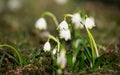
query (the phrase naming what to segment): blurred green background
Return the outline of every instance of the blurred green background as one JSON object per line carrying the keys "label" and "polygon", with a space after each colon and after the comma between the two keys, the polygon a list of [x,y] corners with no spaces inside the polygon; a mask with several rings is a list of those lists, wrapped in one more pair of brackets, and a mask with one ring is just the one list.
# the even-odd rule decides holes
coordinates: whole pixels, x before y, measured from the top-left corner
{"label": "blurred green background", "polygon": [[[51,12],[55,14],[59,21],[61,21],[63,20],[63,16],[64,14],[77,12],[78,10],[82,10],[86,11],[89,16],[93,16],[95,19],[96,26],[92,31],[93,34],[97,43],[102,44],[106,46],[108,46],[112,48],[116,48],[119,49],[120,41],[120,33],[119,35],[120,29],[120,1],[118,0],[68,0],[66,3],[62,4],[57,3],[55,0],[0,0],[0,43],[13,43],[20,46],[20,45],[24,46],[23,48],[27,46],[34,47],[41,47],[40,43],[41,44],[43,44],[39,35],[35,33],[35,30],[34,25],[37,19],[38,20],[40,18],[42,13],[46,11],[47,11]],[[48,32],[49,30],[51,34],[55,34],[55,26],[51,18],[47,17],[46,17],[48,24]],[[14,2],[17,1],[19,2]]]}

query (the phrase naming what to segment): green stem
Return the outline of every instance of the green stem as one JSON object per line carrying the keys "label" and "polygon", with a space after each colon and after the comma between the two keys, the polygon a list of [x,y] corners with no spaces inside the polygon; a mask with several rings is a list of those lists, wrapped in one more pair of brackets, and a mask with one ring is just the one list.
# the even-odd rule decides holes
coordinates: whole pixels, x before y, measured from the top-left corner
{"label": "green stem", "polygon": [[48,37],[52,39],[56,42],[57,42],[58,48],[58,53],[60,49],[60,43],[58,39],[57,39],[53,36],[49,34]]}
{"label": "green stem", "polygon": [[20,54],[17,49],[9,45],[5,44],[4,45],[0,45],[0,47],[5,47],[3,46],[10,48],[17,54],[20,64],[20,66],[23,66],[23,60]]}
{"label": "green stem", "polygon": [[58,25],[59,24],[57,19],[54,14],[53,14],[50,12],[44,12],[42,15],[42,17],[46,16],[50,16],[53,20],[55,23],[57,27]]}
{"label": "green stem", "polygon": [[73,17],[73,15],[71,14],[66,14],[64,15],[64,19],[65,21],[67,17]]}

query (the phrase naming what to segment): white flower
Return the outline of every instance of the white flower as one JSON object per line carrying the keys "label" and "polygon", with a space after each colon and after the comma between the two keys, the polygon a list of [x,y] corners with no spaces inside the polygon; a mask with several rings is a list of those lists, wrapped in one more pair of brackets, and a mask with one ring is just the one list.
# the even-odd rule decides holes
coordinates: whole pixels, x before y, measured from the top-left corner
{"label": "white flower", "polygon": [[75,23],[75,28],[78,29],[79,28],[83,28],[83,26],[80,22],[82,21],[81,15],[79,13],[75,13],[74,15],[73,13],[72,22],[74,25]]}
{"label": "white flower", "polygon": [[60,69],[61,69],[65,68],[67,60],[66,59],[65,53],[66,54],[65,50],[61,50],[60,55],[57,56],[57,63]]}
{"label": "white flower", "polygon": [[8,6],[10,10],[14,11],[19,9],[20,7],[21,9],[22,4],[20,0],[8,0]]}
{"label": "white flower", "polygon": [[46,51],[50,51],[51,50],[51,46],[49,42],[46,42],[44,45],[44,49],[43,49],[46,53]]}
{"label": "white flower", "polygon": [[56,53],[57,49],[55,47],[52,52],[54,56]]}
{"label": "white flower", "polygon": [[64,38],[66,41],[70,39],[71,39],[71,37],[70,30],[68,29],[66,30],[60,30],[60,35],[59,33],[60,38]]}
{"label": "white flower", "polygon": [[91,29],[96,26],[95,25],[94,18],[93,17],[88,17],[87,19],[86,17],[85,24],[86,28],[87,28]]}
{"label": "white flower", "polygon": [[56,2],[57,3],[61,5],[65,4],[65,2],[66,4],[68,0],[55,0]]}
{"label": "white flower", "polygon": [[65,29],[64,30],[68,29],[68,23],[66,21],[62,21],[59,25],[58,28],[61,30]]}
{"label": "white flower", "polygon": [[45,19],[43,18],[41,18],[37,20],[35,24],[35,27],[41,30],[43,30],[47,29],[47,23]]}
{"label": "white flower", "polygon": [[71,37],[70,31],[68,27],[68,23],[66,21],[62,21],[59,25],[58,27],[59,29],[59,34],[60,38],[64,38],[66,41],[72,38]]}

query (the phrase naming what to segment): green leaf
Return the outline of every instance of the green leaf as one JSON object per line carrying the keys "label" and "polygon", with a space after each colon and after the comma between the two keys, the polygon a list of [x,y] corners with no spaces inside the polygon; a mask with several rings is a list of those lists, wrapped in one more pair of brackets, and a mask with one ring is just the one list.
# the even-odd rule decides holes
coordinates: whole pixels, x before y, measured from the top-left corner
{"label": "green leaf", "polygon": [[[75,58],[77,57],[79,52],[82,48],[84,46],[80,46],[79,44],[78,48],[76,48],[73,54],[74,59],[77,59]],[[73,61],[75,62],[77,60]],[[73,63],[73,64],[74,64],[75,63]]]}
{"label": "green leaf", "polygon": [[95,62],[95,60],[98,56],[99,58],[99,54],[98,51],[97,46],[93,37],[88,28],[85,27],[88,34],[88,35],[90,46],[92,50],[92,63],[94,66]]}
{"label": "green leaf", "polygon": [[69,67],[72,68],[73,64],[72,59],[73,57],[71,53],[69,54],[67,54],[67,62]]}
{"label": "green leaf", "polygon": [[5,53],[4,53],[1,58],[0,61],[0,67],[5,56]]}

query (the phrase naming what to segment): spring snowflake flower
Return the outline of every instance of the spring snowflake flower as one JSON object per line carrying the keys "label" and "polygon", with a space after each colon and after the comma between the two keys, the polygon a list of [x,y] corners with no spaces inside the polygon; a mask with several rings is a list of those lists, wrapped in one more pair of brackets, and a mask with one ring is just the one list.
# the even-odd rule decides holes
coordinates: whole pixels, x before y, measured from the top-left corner
{"label": "spring snowflake flower", "polygon": [[60,35],[59,33],[60,38],[64,38],[66,41],[71,39],[71,37],[70,30],[68,29],[66,30],[60,30]]}
{"label": "spring snowflake flower", "polygon": [[68,23],[65,21],[63,21],[59,24],[58,29],[63,30],[64,28],[64,30],[68,29]]}
{"label": "spring snowflake flower", "polygon": [[37,20],[35,24],[35,27],[41,30],[43,30],[47,29],[47,23],[45,19],[43,18],[41,18]]}
{"label": "spring snowflake flower", "polygon": [[17,10],[22,7],[22,4],[20,0],[8,0],[8,5],[9,9],[13,11]]}
{"label": "spring snowflake flower", "polygon": [[94,18],[93,17],[88,17],[87,19],[86,17],[85,24],[86,28],[87,28],[91,29],[96,26],[95,25]]}
{"label": "spring snowflake flower", "polygon": [[66,59],[66,55],[65,57],[66,51],[65,50],[61,50],[60,55],[57,56],[57,63],[60,69],[61,69],[65,68],[67,60]]}
{"label": "spring snowflake flower", "polygon": [[80,22],[82,21],[81,15],[79,13],[75,13],[74,15],[73,13],[72,22],[74,25],[75,23],[75,28],[78,29],[79,28],[83,28],[83,26]]}
{"label": "spring snowflake flower", "polygon": [[45,53],[46,51],[50,51],[51,50],[51,46],[49,42],[46,42],[44,45],[43,51],[44,49]]}
{"label": "spring snowflake flower", "polygon": [[57,50],[55,47],[52,52],[53,55],[55,55]]}
{"label": "spring snowflake flower", "polygon": [[59,33],[60,38],[64,38],[66,41],[72,38],[71,37],[70,31],[68,27],[68,23],[65,21],[63,21],[59,24],[58,29],[59,27],[59,31],[60,35]]}

